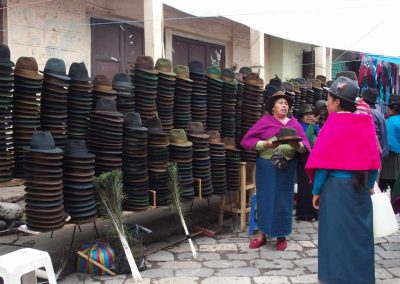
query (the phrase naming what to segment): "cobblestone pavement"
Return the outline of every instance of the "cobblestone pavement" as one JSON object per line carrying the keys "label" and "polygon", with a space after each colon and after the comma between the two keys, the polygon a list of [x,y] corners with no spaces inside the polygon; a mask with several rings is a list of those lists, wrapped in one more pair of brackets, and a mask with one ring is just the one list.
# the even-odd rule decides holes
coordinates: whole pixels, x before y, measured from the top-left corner
{"label": "cobblestone pavement", "polygon": [[[317,223],[299,222],[293,221],[293,230],[288,242],[288,247],[285,252],[275,251],[276,240],[271,238],[267,244],[258,249],[250,250],[248,246],[251,238],[247,233],[235,233],[230,229],[214,238],[202,237],[197,238],[196,242],[198,246],[199,256],[197,260],[193,260],[188,244],[184,243],[166,250],[159,251],[147,257],[150,268],[142,273],[143,283],[167,284],[189,284],[193,283],[206,284],[247,284],[254,283],[258,284],[277,283],[317,283]],[[375,245],[376,283],[387,284],[400,283],[400,232],[389,237],[376,240]],[[60,283],[81,283],[85,277],[85,283],[109,284],[114,283],[132,283],[129,275],[98,277],[75,273],[65,277]]]}

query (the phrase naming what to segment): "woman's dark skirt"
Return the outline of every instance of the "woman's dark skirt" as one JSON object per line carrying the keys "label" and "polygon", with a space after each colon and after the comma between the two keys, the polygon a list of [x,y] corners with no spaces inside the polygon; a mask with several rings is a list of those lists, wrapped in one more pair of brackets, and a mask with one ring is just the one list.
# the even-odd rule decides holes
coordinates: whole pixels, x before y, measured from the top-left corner
{"label": "woman's dark skirt", "polygon": [[260,230],[270,237],[283,237],[289,235],[292,229],[292,215],[294,192],[294,178],[297,161],[294,159],[289,162],[289,168],[285,170],[280,170],[273,166],[270,160],[257,157],[256,164],[257,216],[257,223]]}
{"label": "woman's dark skirt", "polygon": [[328,176],[321,192],[319,216],[318,255],[318,276],[320,281],[325,284],[368,284],[375,283],[374,256],[373,221],[372,201],[371,200],[369,191],[366,187],[361,193],[353,189],[351,178],[340,178]]}
{"label": "woman's dark skirt", "polygon": [[297,181],[298,185],[297,196],[297,201],[296,216],[300,219],[318,219],[318,210],[315,209],[312,204],[312,185],[308,176],[305,170],[305,166],[308,159],[298,159],[297,170]]}

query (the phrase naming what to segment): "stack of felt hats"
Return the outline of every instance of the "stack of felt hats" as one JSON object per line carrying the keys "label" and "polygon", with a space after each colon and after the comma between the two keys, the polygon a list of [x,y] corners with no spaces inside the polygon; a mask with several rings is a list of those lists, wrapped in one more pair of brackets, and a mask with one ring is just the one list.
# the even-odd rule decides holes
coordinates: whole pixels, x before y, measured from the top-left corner
{"label": "stack of felt hats", "polygon": [[222,112],[222,129],[221,131],[222,137],[235,137],[236,121],[236,109],[237,99],[238,83],[235,78],[235,72],[231,69],[224,69],[221,73],[221,77],[223,81],[223,89]]}
{"label": "stack of felt hats", "polygon": [[135,63],[135,67],[131,71],[131,79],[134,83],[135,87],[135,111],[139,113],[141,117],[144,122],[148,119],[157,117],[157,107],[156,103],[158,83],[158,71],[154,69],[154,62],[152,56],[138,56]]}
{"label": "stack of felt hats", "polygon": [[122,167],[122,147],[123,125],[123,115],[117,111],[115,100],[108,98],[102,98],[97,100],[95,110],[90,113],[89,133],[88,142],[89,151],[96,155],[95,162],[95,169],[96,175],[100,175],[102,173],[111,171]]}
{"label": "stack of felt hats", "polygon": [[162,123],[159,119],[155,118],[151,118],[146,121],[144,126],[148,128],[148,157],[149,161],[148,165],[149,183],[149,188],[156,191],[156,195],[157,205],[167,205],[169,200],[168,173],[167,169],[168,165],[169,157],[169,138],[167,133],[163,130]]}
{"label": "stack of felt hats", "polygon": [[190,77],[193,81],[193,86],[191,107],[192,119],[193,122],[201,122],[205,127],[207,120],[207,77],[204,71],[204,68],[202,63],[198,61],[190,61],[189,64]]}
{"label": "stack of felt hats", "polygon": [[216,195],[225,196],[227,188],[226,165],[226,155],[225,144],[221,140],[220,132],[213,130],[207,132],[207,135],[209,135],[210,150],[211,164],[212,179],[213,189],[213,193]]}
{"label": "stack of felt hats", "polygon": [[315,99],[314,100],[315,93],[312,87],[312,83],[311,81],[307,81],[306,84],[307,90],[307,94],[306,103],[309,104],[314,105]]}
{"label": "stack of felt hats", "polygon": [[240,169],[241,155],[241,151],[235,147],[235,138],[226,137],[221,141],[225,144],[226,154],[226,171],[227,187],[228,191],[240,191]]}
{"label": "stack of felt hats", "polygon": [[34,132],[40,129],[40,102],[43,80],[43,76],[38,73],[38,66],[36,60],[32,57],[20,57],[16,63],[14,74],[14,87],[13,110],[13,135],[14,157],[15,163],[14,176],[19,177],[24,177],[24,172],[23,165],[25,152],[24,147],[30,146],[30,141]]}
{"label": "stack of felt hats", "polygon": [[105,75],[96,75],[93,81],[93,88],[92,92],[93,96],[93,102],[92,109],[93,111],[96,106],[97,100],[104,98],[116,100],[117,99],[116,92],[112,87],[112,83],[110,78]]}
{"label": "stack of felt hats", "polygon": [[237,73],[236,72],[235,77],[238,82],[238,89],[236,99],[237,99],[236,108],[236,112],[235,131],[236,145],[240,145],[240,143],[245,133],[241,133],[242,119],[242,99],[244,90],[243,77],[241,73]]}
{"label": "stack of felt hats", "polygon": [[[292,98],[293,102],[295,99],[295,93],[293,89],[293,84],[290,82],[283,82],[282,85],[283,86],[285,90],[285,94],[291,98]],[[293,114],[294,110],[292,107],[291,109],[289,109],[288,115],[291,116]]]}
{"label": "stack of felt hats", "polygon": [[134,87],[131,82],[129,75],[125,73],[118,73],[114,75],[112,82],[112,87],[116,92],[117,98],[116,100],[118,113],[119,112],[124,114],[128,112],[133,112],[135,107],[134,94]]}
{"label": "stack of felt hats", "polygon": [[14,164],[12,133],[12,108],[14,79],[13,72],[14,63],[10,59],[10,51],[7,45],[3,44],[0,44],[0,120],[0,182],[10,180]]}
{"label": "stack of felt hats", "polygon": [[298,78],[294,80],[299,83],[300,93],[300,105],[307,103],[307,89],[306,82],[304,78]]}
{"label": "stack of felt hats", "polygon": [[158,117],[161,121],[163,126],[164,131],[168,133],[174,128],[174,121],[173,117],[174,113],[174,104],[175,82],[176,81],[175,76],[176,75],[172,70],[172,62],[168,59],[163,58],[159,58],[156,63],[155,68],[158,72],[158,91],[156,100]]}
{"label": "stack of felt hats", "polygon": [[312,88],[314,92],[314,103],[315,103],[319,100],[324,100],[325,98],[325,97],[321,82],[319,79],[313,79],[311,80],[312,86]]}
{"label": "stack of felt hats", "polygon": [[67,141],[65,148],[63,164],[63,177],[64,209],[69,215],[71,218],[71,223],[81,224],[84,223],[93,222],[97,217],[97,211],[96,200],[93,181],[94,181],[95,155],[89,153],[86,144],[85,140],[72,139]]}
{"label": "stack of felt hats", "polygon": [[[198,122],[193,122],[188,125],[188,138],[193,144],[193,177],[196,179],[201,179],[201,183],[202,197],[208,197],[212,195],[213,191],[212,179],[211,170],[210,149],[209,136],[205,132],[202,123]],[[194,184],[196,197],[199,195],[199,185],[196,181]]]}
{"label": "stack of felt hats", "polygon": [[188,124],[192,121],[191,110],[191,98],[193,86],[193,81],[189,77],[189,67],[181,65],[176,65],[174,71],[176,74],[176,81],[174,99],[174,124],[175,128],[183,129],[187,129]]}
{"label": "stack of felt hats", "polygon": [[124,202],[123,206],[125,210],[144,210],[148,208],[149,200],[148,175],[148,156],[147,152],[148,144],[148,129],[143,127],[140,115],[134,112],[129,112],[124,115],[123,134],[123,169],[124,191],[127,196]]}
{"label": "stack of felt hats", "polygon": [[[263,90],[263,80],[259,78],[258,73],[249,73],[246,77],[244,84],[244,93],[242,99],[242,119],[241,132],[244,136],[250,128],[255,124],[262,115],[262,110],[264,101]],[[242,160],[248,162],[254,162],[256,158],[256,152],[242,149],[241,153],[242,155]]]}
{"label": "stack of felt hats", "polygon": [[92,108],[93,101],[92,92],[92,84],[89,77],[87,68],[83,62],[79,63],[72,63],[68,75],[71,79],[69,88],[68,101],[68,137],[75,139],[87,139],[89,122],[87,119]]}
{"label": "stack of felt hats", "polygon": [[192,170],[193,152],[193,143],[187,140],[186,132],[182,129],[172,129],[169,134],[170,148],[170,161],[173,161],[177,163],[178,172],[182,191],[182,196],[187,197],[194,197],[193,174]]}
{"label": "stack of felt hats", "polygon": [[43,90],[41,96],[41,129],[44,131],[49,131],[52,133],[56,146],[62,148],[64,147],[68,136],[67,131],[68,109],[68,90],[70,79],[66,74],[66,67],[64,62],[62,59],[50,58],[46,63],[43,73],[44,73],[44,77]]}
{"label": "stack of felt hats", "polygon": [[293,90],[295,94],[294,101],[294,103],[293,112],[296,117],[298,113],[300,108],[300,101],[301,97],[300,84],[297,82],[292,82],[293,86]]}
{"label": "stack of felt hats", "polygon": [[50,132],[37,131],[33,135],[30,144],[26,149],[28,151],[25,158],[24,168],[26,172],[25,185],[26,221],[28,228],[37,231],[43,231],[59,229],[64,225],[65,215],[63,203],[63,152],[60,148],[56,148],[54,140]]}
{"label": "stack of felt hats", "polygon": [[221,71],[219,67],[214,66],[210,66],[207,70],[207,130],[211,130],[222,131],[222,102],[223,82],[221,79]]}

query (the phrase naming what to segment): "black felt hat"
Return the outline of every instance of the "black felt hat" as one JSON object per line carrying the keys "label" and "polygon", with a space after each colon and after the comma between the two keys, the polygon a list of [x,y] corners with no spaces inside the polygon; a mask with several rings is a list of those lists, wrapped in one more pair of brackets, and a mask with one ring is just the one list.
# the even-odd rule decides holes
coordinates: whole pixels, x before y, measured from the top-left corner
{"label": "black felt hat", "polygon": [[44,70],[42,73],[64,80],[68,80],[68,82],[71,78],[70,77],[66,75],[66,68],[65,63],[62,59],[54,58],[50,58],[46,63]]}
{"label": "black felt hat", "polygon": [[139,113],[133,112],[129,112],[125,114],[124,115],[124,127],[129,129],[141,131],[148,131],[148,129],[149,128],[143,127],[141,118]]}
{"label": "black felt hat", "polygon": [[15,65],[10,59],[10,51],[9,47],[5,44],[0,44],[0,66],[5,67],[14,67]]}
{"label": "black felt hat", "polygon": [[34,152],[49,153],[54,153],[54,154],[63,152],[64,151],[59,148],[55,147],[55,143],[53,137],[51,133],[47,131],[46,132],[40,131],[36,131],[33,135],[31,139],[30,146],[23,148],[26,150]]}
{"label": "black felt hat", "polygon": [[87,147],[86,142],[85,140],[73,139],[74,140],[70,140],[66,141],[64,157],[83,158],[93,158],[96,156],[94,155],[89,153]]}
{"label": "black felt hat", "polygon": [[369,88],[368,86],[368,88],[364,90],[362,94],[362,99],[363,97],[364,101],[371,105],[377,104],[376,103],[376,102],[378,95],[378,90],[375,88]]}
{"label": "black felt hat", "polygon": [[84,62],[79,63],[75,62],[71,64],[68,75],[72,80],[77,81],[89,81],[90,79],[89,74],[88,76],[88,71],[84,63]]}
{"label": "black felt hat", "polygon": [[351,79],[341,76],[343,77],[340,77],[335,80],[330,88],[324,87],[325,90],[337,97],[344,100],[344,101],[355,104],[355,99],[356,99],[359,92],[359,88],[355,82]]}
{"label": "black felt hat", "polygon": [[389,99],[389,101],[388,106],[399,105],[400,105],[400,95],[391,95]]}

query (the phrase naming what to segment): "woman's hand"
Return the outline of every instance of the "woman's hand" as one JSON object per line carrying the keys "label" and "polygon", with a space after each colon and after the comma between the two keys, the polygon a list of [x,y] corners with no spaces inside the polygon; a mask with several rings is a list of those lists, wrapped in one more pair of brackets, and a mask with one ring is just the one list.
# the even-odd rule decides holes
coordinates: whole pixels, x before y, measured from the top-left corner
{"label": "woman's hand", "polygon": [[263,145],[265,149],[269,149],[269,148],[273,149],[279,146],[279,143],[276,141],[265,141],[263,144]]}
{"label": "woman's hand", "polygon": [[319,209],[319,205],[320,195],[313,195],[312,202],[314,208]]}
{"label": "woman's hand", "polygon": [[370,191],[370,195],[376,194],[375,193],[374,188],[371,188]]}

